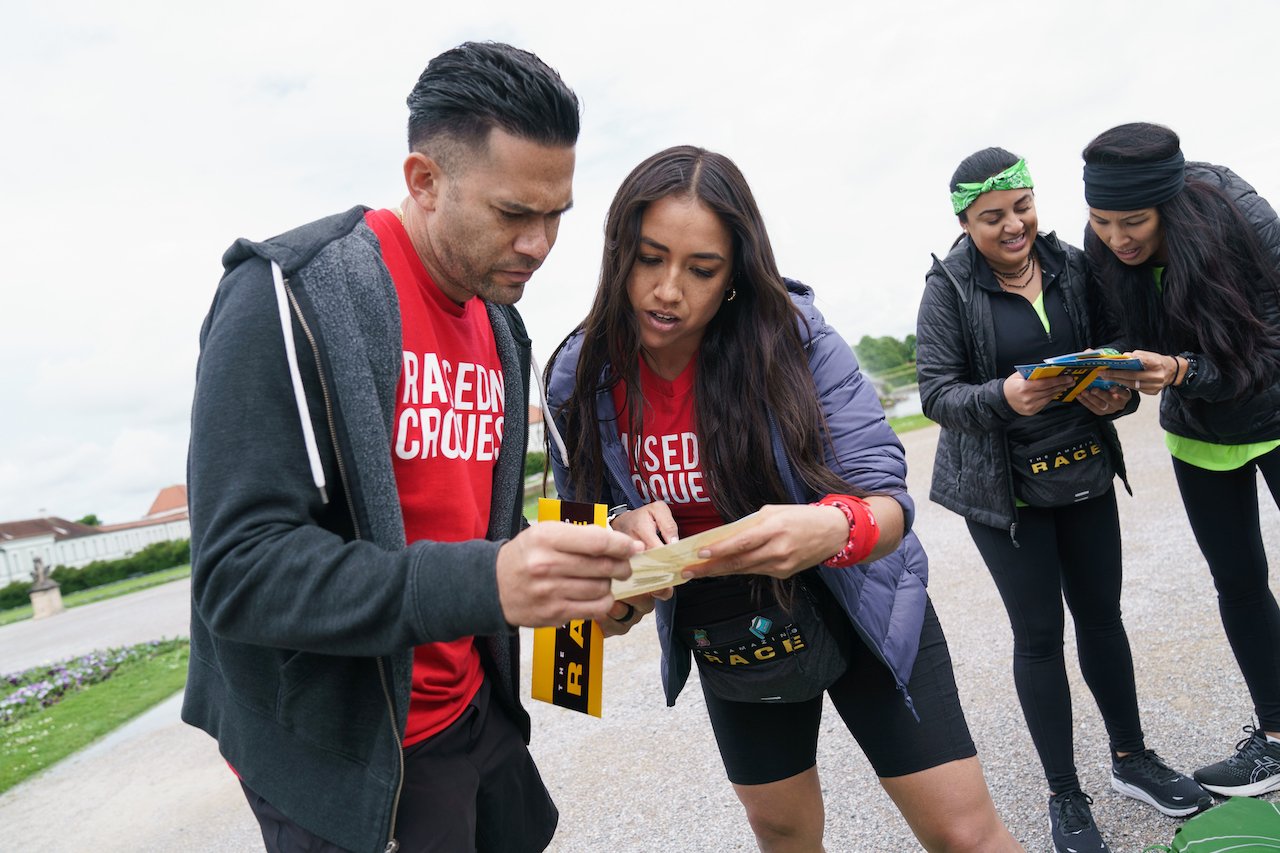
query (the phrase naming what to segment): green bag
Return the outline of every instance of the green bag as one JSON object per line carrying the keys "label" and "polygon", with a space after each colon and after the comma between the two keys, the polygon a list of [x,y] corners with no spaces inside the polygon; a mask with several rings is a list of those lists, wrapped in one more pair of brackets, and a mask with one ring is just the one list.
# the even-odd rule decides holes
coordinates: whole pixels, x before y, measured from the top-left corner
{"label": "green bag", "polygon": [[1280,850],[1280,804],[1247,797],[1231,797],[1223,803],[1194,816],[1177,829],[1170,845],[1153,845],[1144,849],[1144,853],[1155,851],[1171,853],[1273,853]]}

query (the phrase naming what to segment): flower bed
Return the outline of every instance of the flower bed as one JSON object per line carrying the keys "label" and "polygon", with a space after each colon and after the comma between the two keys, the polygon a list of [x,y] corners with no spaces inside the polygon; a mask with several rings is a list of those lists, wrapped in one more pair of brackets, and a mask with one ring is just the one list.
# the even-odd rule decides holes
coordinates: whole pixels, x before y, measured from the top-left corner
{"label": "flower bed", "polygon": [[0,725],[5,725],[37,713],[41,710],[55,704],[67,696],[111,677],[119,667],[132,661],[150,658],[169,651],[186,640],[173,639],[148,642],[126,647],[110,648],[4,676],[0,683]]}

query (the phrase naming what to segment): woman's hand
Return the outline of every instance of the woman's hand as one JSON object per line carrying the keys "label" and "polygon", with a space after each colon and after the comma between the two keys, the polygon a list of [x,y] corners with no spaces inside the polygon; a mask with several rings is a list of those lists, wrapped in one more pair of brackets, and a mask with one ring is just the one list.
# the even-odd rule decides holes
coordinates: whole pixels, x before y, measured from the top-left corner
{"label": "woman's hand", "polygon": [[1180,360],[1175,356],[1139,350],[1124,354],[1142,361],[1143,370],[1108,370],[1103,372],[1103,377],[1115,381],[1128,388],[1150,395],[1157,395],[1167,386],[1173,384],[1184,367]]}
{"label": "woman's hand", "polygon": [[1027,379],[1016,369],[1003,383],[1003,392],[1007,402],[1014,411],[1023,416],[1033,415],[1041,411],[1061,392],[1072,385],[1074,380],[1070,377],[1058,376],[1032,380]]}
{"label": "woman's hand", "polygon": [[767,505],[759,511],[760,522],[739,534],[707,547],[698,553],[707,561],[684,570],[685,577],[696,578],[735,574],[760,574],[780,578],[786,578],[833,556],[845,545],[849,536],[849,522],[837,507],[803,505]]}
{"label": "woman's hand", "polygon": [[678,528],[668,505],[660,500],[634,510],[630,510],[615,517],[609,525],[613,530],[623,532],[644,543],[646,550],[664,545],[678,540]]}
{"label": "woman's hand", "polygon": [[1132,396],[1132,392],[1127,388],[1118,385],[1105,389],[1089,387],[1073,398],[1094,414],[1100,416],[1113,415],[1123,410],[1128,403]]}
{"label": "woman's hand", "polygon": [[598,623],[604,637],[626,634],[630,629],[641,621],[645,615],[653,611],[657,600],[669,600],[673,594],[673,589],[670,587],[630,598],[616,600],[610,609],[606,618]]}

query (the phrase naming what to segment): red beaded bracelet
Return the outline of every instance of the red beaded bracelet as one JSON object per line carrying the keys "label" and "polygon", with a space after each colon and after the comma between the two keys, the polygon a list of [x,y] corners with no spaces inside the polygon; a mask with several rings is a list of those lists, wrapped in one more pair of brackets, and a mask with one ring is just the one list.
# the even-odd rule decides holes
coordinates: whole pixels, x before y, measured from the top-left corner
{"label": "red beaded bracelet", "polygon": [[850,495],[830,494],[815,502],[814,506],[832,506],[842,511],[849,522],[849,537],[843,548],[836,554],[821,564],[833,568],[847,568],[862,562],[870,555],[878,542],[880,531],[873,513],[865,500]]}

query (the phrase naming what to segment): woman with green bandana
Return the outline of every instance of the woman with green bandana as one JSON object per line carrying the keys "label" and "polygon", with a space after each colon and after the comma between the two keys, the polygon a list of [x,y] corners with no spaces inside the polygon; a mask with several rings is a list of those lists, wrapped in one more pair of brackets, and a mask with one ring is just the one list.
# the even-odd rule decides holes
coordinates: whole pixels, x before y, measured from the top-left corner
{"label": "woman with green bandana", "polygon": [[1001,148],[988,148],[963,160],[951,180],[953,210],[964,232],[944,260],[934,258],[918,314],[917,365],[924,414],[941,424],[930,498],[963,516],[1004,602],[1014,636],[1014,681],[1027,725],[1048,782],[1051,831],[1056,850],[1084,853],[1107,850],[1075,768],[1071,700],[1063,648],[1065,598],[1074,622],[1081,670],[1105,723],[1111,747],[1112,787],[1175,817],[1191,814],[1212,802],[1210,796],[1188,777],[1170,769],[1146,744],[1139,717],[1132,658],[1120,611],[1122,564],[1114,476],[1125,478],[1121,448],[1111,419],[1136,409],[1137,397],[1124,387],[1090,388],[1064,402],[1073,381],[1062,377],[1027,379],[1014,367],[1104,344],[1109,340],[1082,251],[1038,230],[1032,179],[1023,160]]}
{"label": "woman with green bandana", "polygon": [[1257,475],[1261,471],[1274,500],[1280,503],[1280,221],[1272,207],[1227,167],[1185,161],[1175,132],[1159,125],[1134,122],[1099,134],[1084,150],[1085,195],[1090,209],[1084,247],[1105,289],[1108,305],[1145,368],[1117,379],[1142,393],[1160,395],[1160,421],[1188,519],[1214,580],[1222,623],[1254,704],[1258,727],[1247,726],[1234,755],[1194,773],[1201,785],[1218,794],[1252,796],[1280,789],[1280,609],[1270,588],[1260,524]]}

